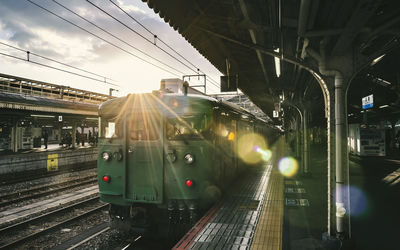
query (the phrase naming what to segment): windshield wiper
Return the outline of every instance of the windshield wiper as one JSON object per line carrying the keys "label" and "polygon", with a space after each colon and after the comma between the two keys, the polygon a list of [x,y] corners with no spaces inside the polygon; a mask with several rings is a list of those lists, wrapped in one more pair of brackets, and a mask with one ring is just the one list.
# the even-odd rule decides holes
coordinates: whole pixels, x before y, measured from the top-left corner
{"label": "windshield wiper", "polygon": [[178,133],[186,145],[187,145],[190,143],[186,140],[185,135],[182,134],[180,130],[176,127],[174,126],[175,129]]}

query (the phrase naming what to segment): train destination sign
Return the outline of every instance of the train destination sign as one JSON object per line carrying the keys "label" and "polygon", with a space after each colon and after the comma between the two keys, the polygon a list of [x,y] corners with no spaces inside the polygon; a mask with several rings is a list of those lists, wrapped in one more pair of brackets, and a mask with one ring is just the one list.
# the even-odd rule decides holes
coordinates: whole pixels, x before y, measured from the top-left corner
{"label": "train destination sign", "polygon": [[373,107],[373,96],[372,94],[368,96],[362,98],[362,109],[368,109]]}

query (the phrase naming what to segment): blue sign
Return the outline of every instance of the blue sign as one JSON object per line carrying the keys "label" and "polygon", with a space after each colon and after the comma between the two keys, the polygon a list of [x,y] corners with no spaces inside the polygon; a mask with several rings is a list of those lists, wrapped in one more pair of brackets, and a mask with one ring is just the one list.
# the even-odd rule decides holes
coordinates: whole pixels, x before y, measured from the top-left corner
{"label": "blue sign", "polygon": [[368,109],[373,107],[373,96],[372,94],[368,96],[362,98],[362,109]]}

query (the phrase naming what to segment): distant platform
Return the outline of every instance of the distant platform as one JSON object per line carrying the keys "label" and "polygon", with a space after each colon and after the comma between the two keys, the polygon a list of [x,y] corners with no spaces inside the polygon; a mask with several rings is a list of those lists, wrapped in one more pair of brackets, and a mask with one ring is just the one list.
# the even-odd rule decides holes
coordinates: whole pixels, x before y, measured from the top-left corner
{"label": "distant platform", "polygon": [[73,149],[67,149],[57,144],[50,144],[46,150],[43,145],[41,148],[37,148],[26,150],[16,153],[9,150],[0,152],[0,175],[12,175],[33,172],[37,173],[42,172],[48,172],[61,170],[65,168],[77,167],[91,165],[95,165],[97,161],[97,147],[93,147],[86,143],[87,146],[78,146]]}

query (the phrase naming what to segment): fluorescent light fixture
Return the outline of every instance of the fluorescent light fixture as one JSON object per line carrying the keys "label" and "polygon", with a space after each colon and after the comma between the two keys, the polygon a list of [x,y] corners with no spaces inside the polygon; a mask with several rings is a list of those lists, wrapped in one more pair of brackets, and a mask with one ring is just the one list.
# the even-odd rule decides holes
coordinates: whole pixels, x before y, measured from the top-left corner
{"label": "fluorescent light fixture", "polygon": [[382,86],[382,83],[387,85],[391,85],[391,83],[383,79],[379,78],[377,78],[379,84],[380,82]]}
{"label": "fluorescent light fixture", "polygon": [[88,117],[84,119],[89,120],[98,120],[97,116],[96,118]]}
{"label": "fluorescent light fixture", "polygon": [[378,107],[381,108],[379,109],[389,107],[389,105],[383,105]]}
{"label": "fluorescent light fixture", "polygon": [[[279,77],[281,73],[280,62],[280,61],[279,57],[274,57],[275,63],[275,68],[277,77]],[[279,48],[278,48],[273,51],[279,53]]]}
{"label": "fluorescent light fixture", "polygon": [[376,58],[372,61],[371,66],[372,66],[379,62],[386,54],[384,54]]}
{"label": "fluorescent light fixture", "polygon": [[55,116],[47,115],[38,115],[32,114],[29,116],[34,117],[50,118],[55,118]]}

